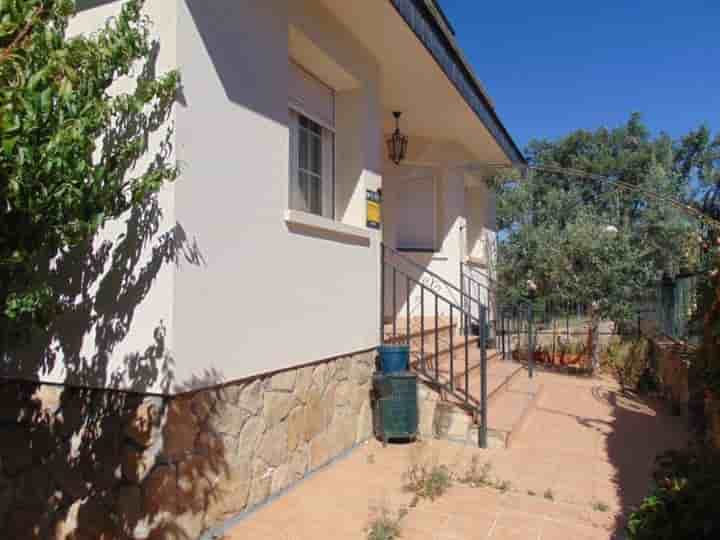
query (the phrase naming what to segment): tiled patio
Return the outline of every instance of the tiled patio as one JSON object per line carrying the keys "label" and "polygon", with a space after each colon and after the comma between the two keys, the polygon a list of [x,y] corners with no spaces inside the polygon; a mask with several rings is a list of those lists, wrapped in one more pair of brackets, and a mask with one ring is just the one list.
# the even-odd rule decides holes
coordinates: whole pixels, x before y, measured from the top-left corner
{"label": "tiled patio", "polygon": [[440,441],[383,447],[372,441],[302,483],[225,531],[227,540],[275,539],[282,540],[364,539],[370,517],[379,506],[395,510],[408,505],[412,496],[402,490],[402,474],[411,464],[429,460],[462,472],[475,454],[481,463],[490,462],[494,478],[510,482],[511,489],[504,494],[494,489],[455,485],[436,502],[422,501],[401,522],[403,540],[526,539],[540,540],[621,538],[624,513],[646,493],[654,456],[665,449],[684,446],[686,437],[682,418],[669,416],[664,407],[620,395],[613,381],[603,378],[578,378],[559,374],[541,373],[537,375],[545,389],[509,450],[478,450]]}

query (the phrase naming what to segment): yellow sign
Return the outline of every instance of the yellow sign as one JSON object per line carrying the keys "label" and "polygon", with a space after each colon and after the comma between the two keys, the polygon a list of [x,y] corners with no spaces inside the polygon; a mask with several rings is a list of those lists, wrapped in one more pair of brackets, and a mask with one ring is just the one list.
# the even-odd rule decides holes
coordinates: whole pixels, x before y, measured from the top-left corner
{"label": "yellow sign", "polygon": [[381,200],[380,193],[376,191],[367,190],[367,227],[371,228],[380,229],[381,223]]}

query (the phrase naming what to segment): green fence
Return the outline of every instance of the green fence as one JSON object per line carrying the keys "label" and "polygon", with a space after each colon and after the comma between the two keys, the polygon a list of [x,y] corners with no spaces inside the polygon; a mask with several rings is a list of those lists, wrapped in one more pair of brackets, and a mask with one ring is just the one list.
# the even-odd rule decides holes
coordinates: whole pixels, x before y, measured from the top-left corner
{"label": "green fence", "polygon": [[695,341],[699,336],[699,325],[695,324],[701,319],[701,314],[697,313],[698,305],[698,289],[706,275],[698,274],[699,275],[682,276],[672,279],[664,279],[658,287],[655,305],[655,315],[658,331],[674,339],[682,341]]}

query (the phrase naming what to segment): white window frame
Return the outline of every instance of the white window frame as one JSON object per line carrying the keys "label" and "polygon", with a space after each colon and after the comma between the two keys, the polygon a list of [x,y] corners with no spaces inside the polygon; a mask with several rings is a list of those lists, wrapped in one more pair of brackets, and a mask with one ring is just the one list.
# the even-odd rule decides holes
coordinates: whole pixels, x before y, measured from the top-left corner
{"label": "white window frame", "polygon": [[[290,210],[302,211],[330,219],[335,220],[335,199],[336,193],[335,162],[335,130],[328,127],[292,107],[290,107],[290,178],[288,196],[288,206]],[[320,126],[321,130],[322,159],[320,179],[321,203],[321,213],[318,214],[301,208],[297,208],[293,200],[293,191],[299,188],[299,141],[301,128],[300,123],[300,117],[304,117]],[[328,193],[324,192],[327,188]]]}
{"label": "white window frame", "polygon": [[[336,209],[336,128],[323,119],[305,109],[302,102],[289,95],[290,164],[290,175],[288,189],[288,209],[292,211],[301,211],[335,221]],[[321,203],[321,213],[319,214],[297,207],[294,203],[294,191],[299,189],[299,157],[300,117],[304,117],[321,127],[321,151],[322,159],[320,179]],[[334,124],[335,108],[335,91],[297,63],[291,61],[291,65],[300,70],[306,76],[312,79],[327,90],[332,100],[331,113],[333,117],[327,119]]]}

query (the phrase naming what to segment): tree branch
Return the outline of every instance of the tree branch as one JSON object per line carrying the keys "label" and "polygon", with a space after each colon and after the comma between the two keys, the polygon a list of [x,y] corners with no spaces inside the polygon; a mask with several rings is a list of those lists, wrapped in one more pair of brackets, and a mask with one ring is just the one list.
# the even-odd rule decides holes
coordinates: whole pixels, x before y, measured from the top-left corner
{"label": "tree branch", "polygon": [[12,53],[20,44],[30,32],[37,21],[38,16],[42,14],[45,8],[41,5],[37,7],[24,28],[19,33],[6,49],[0,52],[0,62],[4,61],[11,56]]}

